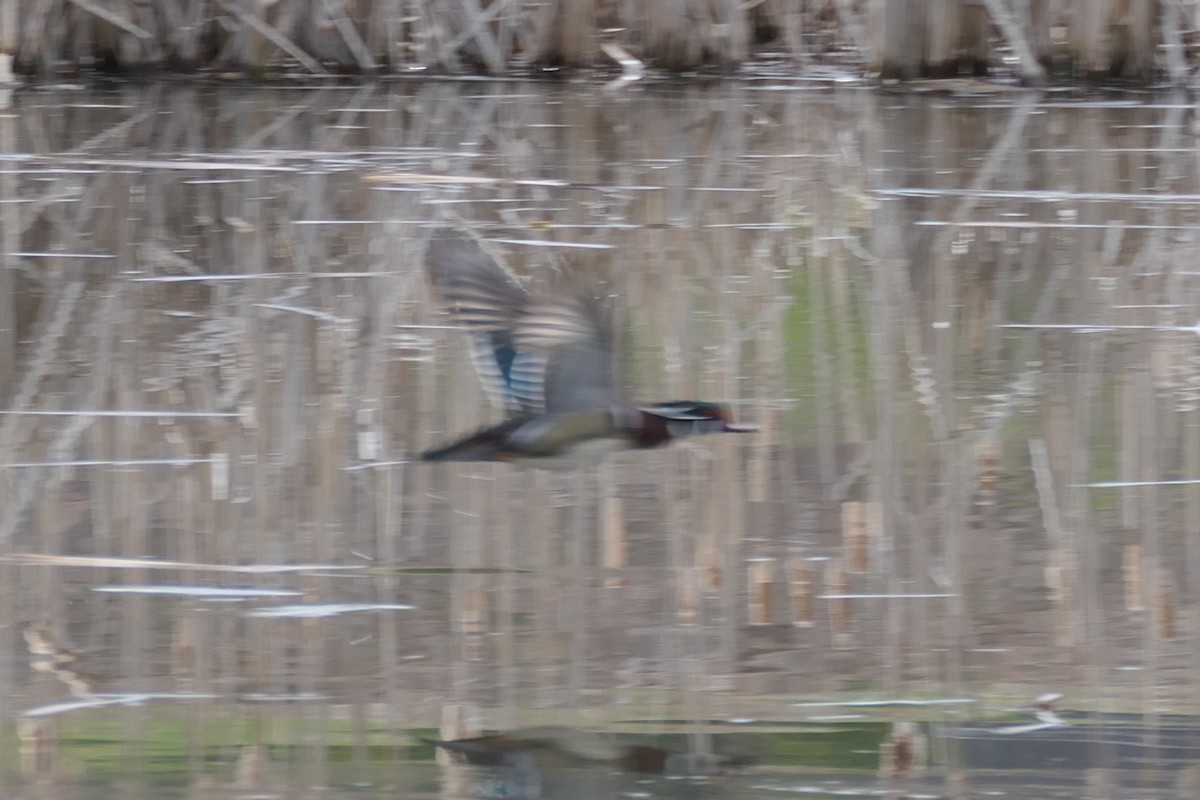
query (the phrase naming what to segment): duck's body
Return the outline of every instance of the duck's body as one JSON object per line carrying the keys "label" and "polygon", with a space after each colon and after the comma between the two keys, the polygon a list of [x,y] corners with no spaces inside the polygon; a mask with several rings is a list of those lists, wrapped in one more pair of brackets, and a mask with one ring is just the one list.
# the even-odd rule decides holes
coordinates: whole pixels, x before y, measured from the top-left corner
{"label": "duck's body", "polygon": [[425,260],[431,283],[440,290],[445,307],[471,334],[473,360],[489,394],[508,409],[508,417],[500,424],[484,428],[448,445],[425,451],[423,461],[527,461],[540,467],[570,467],[597,462],[620,450],[655,447],[687,435],[754,430],[732,425],[727,408],[706,401],[674,401],[639,408],[622,399],[614,386],[610,328],[597,302],[584,296],[533,297],[464,234],[444,229],[433,236]]}
{"label": "duck's body", "polygon": [[428,461],[510,461],[534,459],[540,467],[550,468],[599,463],[613,453],[631,449],[656,447],[686,435],[731,430],[718,405],[700,402],[682,401],[643,409],[625,406],[557,414],[521,414],[510,417],[500,424],[483,429],[447,446],[428,451],[422,457]]}

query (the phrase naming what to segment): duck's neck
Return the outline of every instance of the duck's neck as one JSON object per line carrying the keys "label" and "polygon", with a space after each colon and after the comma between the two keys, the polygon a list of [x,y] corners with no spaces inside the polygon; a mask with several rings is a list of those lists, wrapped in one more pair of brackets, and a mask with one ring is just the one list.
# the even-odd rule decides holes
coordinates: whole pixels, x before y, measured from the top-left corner
{"label": "duck's neck", "polygon": [[638,410],[640,417],[633,439],[636,447],[646,448],[659,446],[669,441],[672,437],[672,433],[669,429],[669,419],[646,411]]}

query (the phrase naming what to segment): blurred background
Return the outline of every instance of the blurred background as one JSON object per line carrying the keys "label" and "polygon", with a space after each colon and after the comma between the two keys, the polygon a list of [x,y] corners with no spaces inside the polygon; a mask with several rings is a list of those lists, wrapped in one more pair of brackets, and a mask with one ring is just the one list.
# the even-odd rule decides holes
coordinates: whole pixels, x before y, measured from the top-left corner
{"label": "blurred background", "polygon": [[[51,86],[14,95],[0,125],[0,790],[15,796],[474,796],[435,766],[427,738],[543,724],[599,729],[674,751],[751,753],[760,763],[741,776],[641,786],[649,796],[876,794],[909,782],[936,796],[972,797],[1000,786],[1012,797],[1193,797],[1199,730],[1200,459],[1197,162],[1191,103],[1165,95],[887,95],[852,84],[763,76],[738,82],[664,82],[619,92],[568,82],[433,81],[316,89],[125,85],[109,90]],[[501,464],[420,464],[414,454],[499,418],[479,386],[464,340],[437,306],[420,264],[432,228],[469,228],[508,266],[534,283],[576,276],[613,300],[622,384],[635,400],[719,399],[762,432],[623,454],[596,468],[554,473]],[[898,733],[929,740],[925,771],[887,767]],[[1046,694],[1065,693],[1054,712],[1031,705]]]}

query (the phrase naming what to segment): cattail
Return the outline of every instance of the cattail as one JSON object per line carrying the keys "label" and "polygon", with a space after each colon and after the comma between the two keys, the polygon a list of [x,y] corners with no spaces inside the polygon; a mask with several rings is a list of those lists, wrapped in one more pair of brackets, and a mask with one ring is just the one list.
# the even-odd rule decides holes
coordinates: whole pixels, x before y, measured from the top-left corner
{"label": "cattail", "polygon": [[171,673],[175,680],[184,688],[190,687],[195,677],[197,654],[196,629],[196,622],[193,617],[179,617],[175,627],[171,651]]}
{"label": "cattail", "polygon": [[796,558],[790,561],[787,566],[788,581],[787,585],[791,608],[792,624],[797,627],[809,627],[813,624],[815,593],[815,582],[809,565],[804,559]]}
{"label": "cattail", "polygon": [[465,607],[461,617],[463,634],[472,635],[480,635],[487,632],[487,610],[488,604],[486,591],[481,589],[472,589],[467,591]]}
{"label": "cattail", "polygon": [[846,501],[841,506],[842,524],[843,556],[853,572],[860,573],[867,572],[869,565],[867,514],[867,503],[859,501]]}
{"label": "cattail", "polygon": [[212,454],[209,466],[210,491],[212,501],[224,501],[230,498],[230,463],[228,453],[220,452]]}
{"label": "cattail", "polygon": [[1145,607],[1145,590],[1143,578],[1143,549],[1141,544],[1130,544],[1124,548],[1122,558],[1124,585],[1125,606],[1128,611],[1143,611]]}
{"label": "cattail", "polygon": [[252,743],[242,747],[237,758],[232,787],[245,791],[261,791],[268,778],[267,770],[270,764],[268,746],[262,743]]}
{"label": "cattail", "polygon": [[716,548],[711,540],[705,540],[699,547],[697,555],[697,564],[704,589],[708,591],[714,591],[720,588],[723,582],[722,570],[719,564]]}
{"label": "cattail", "polygon": [[750,625],[765,625],[770,624],[772,616],[772,603],[776,571],[774,559],[762,559],[752,561],[749,566],[748,585],[749,589],[748,616]]}
{"label": "cattail", "polygon": [[850,636],[850,613],[849,600],[844,595],[848,593],[849,581],[848,576],[840,561],[836,559],[832,559],[827,563],[825,571],[825,583],[831,628],[837,643],[841,646],[845,645]]}
{"label": "cattail", "polygon": [[1167,570],[1159,568],[1156,585],[1157,628],[1160,638],[1170,640],[1178,636],[1177,623],[1176,593],[1173,579]]}
{"label": "cattail", "polygon": [[1117,783],[1112,769],[1104,767],[1095,767],[1084,770],[1084,797],[1109,797],[1115,795]]}
{"label": "cattail", "polygon": [[[478,711],[473,705],[465,703],[448,703],[442,706],[441,721],[439,729],[439,738],[444,741],[448,741],[478,736],[480,732],[478,721]],[[436,758],[438,763],[442,765],[452,765],[456,762],[451,752],[440,748],[436,748]]]}
{"label": "cattail", "polygon": [[882,744],[880,754],[880,776],[896,781],[904,780],[919,774],[924,766],[927,748],[925,738],[914,723],[906,721],[895,722],[887,739]]}
{"label": "cattail", "polygon": [[979,469],[977,481],[976,505],[993,505],[998,494],[999,476],[999,466],[1001,455],[1001,444],[999,440],[995,440],[983,445],[979,458]]}
{"label": "cattail", "polygon": [[679,622],[684,625],[696,625],[699,609],[699,577],[694,569],[682,569],[677,571],[677,614]]}
{"label": "cattail", "polygon": [[20,718],[17,722],[16,731],[19,744],[19,753],[21,769],[25,774],[49,775],[54,773],[57,760],[58,744],[57,718]]}
{"label": "cattail", "polygon": [[465,601],[465,606],[461,616],[461,630],[464,635],[463,646],[463,656],[465,660],[472,661],[483,660],[483,640],[488,628],[488,604],[487,593],[481,589],[472,589],[467,591]]}
{"label": "cattail", "polygon": [[1060,549],[1056,549],[1051,556],[1051,562],[1045,569],[1045,581],[1050,593],[1051,602],[1054,604],[1058,621],[1058,634],[1057,641],[1060,646],[1073,646],[1076,636],[1072,610],[1075,596],[1074,571],[1070,557]]}
{"label": "cattail", "polygon": [[627,542],[622,499],[618,496],[608,496],[601,499],[602,565],[607,572],[604,585],[609,588],[619,588],[626,585],[626,578],[622,571],[627,567]]}
{"label": "cattail", "polygon": [[[767,502],[767,481],[769,457],[769,448],[764,445],[760,445],[752,448],[747,465],[747,497],[751,502],[758,503]],[[765,433],[761,432],[757,434],[760,442],[765,441]]]}
{"label": "cattail", "polygon": [[1049,592],[1049,600],[1056,605],[1060,604],[1063,598],[1063,586],[1064,582],[1063,569],[1060,565],[1051,563],[1044,568],[1044,582]]}

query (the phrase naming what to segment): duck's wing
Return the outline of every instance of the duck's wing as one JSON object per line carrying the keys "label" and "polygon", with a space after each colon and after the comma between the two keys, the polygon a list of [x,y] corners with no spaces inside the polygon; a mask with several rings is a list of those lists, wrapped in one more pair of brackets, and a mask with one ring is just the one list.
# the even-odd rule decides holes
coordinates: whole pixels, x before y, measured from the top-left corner
{"label": "duck's wing", "polygon": [[530,297],[514,275],[503,269],[466,234],[452,229],[445,229],[435,232],[426,251],[425,264],[429,281],[439,293],[443,306],[455,321],[468,329],[473,363],[485,390],[495,404],[505,407],[510,413],[533,410],[529,398],[537,393],[537,405],[541,403],[537,371],[530,377],[519,355],[513,332]]}
{"label": "duck's wing", "polygon": [[473,361],[488,394],[512,413],[550,414],[606,407],[616,400],[610,330],[602,304],[580,292],[544,298],[532,298],[522,285],[480,249],[478,244],[460,231],[442,230],[433,236],[425,260],[431,283],[439,290],[444,304],[455,320],[470,330]]}
{"label": "duck's wing", "polygon": [[525,360],[522,364],[541,405],[536,411],[547,414],[560,414],[607,408],[617,402],[610,328],[606,311],[601,302],[580,292],[573,296],[536,301],[528,306],[515,331],[517,350]]}

